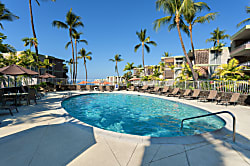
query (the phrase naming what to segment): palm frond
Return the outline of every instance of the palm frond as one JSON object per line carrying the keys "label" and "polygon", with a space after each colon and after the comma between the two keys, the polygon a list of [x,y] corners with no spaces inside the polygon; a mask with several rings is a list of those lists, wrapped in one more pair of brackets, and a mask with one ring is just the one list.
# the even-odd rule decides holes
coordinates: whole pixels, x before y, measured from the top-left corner
{"label": "palm frond", "polygon": [[167,24],[171,21],[172,17],[173,16],[166,16],[164,17],[163,17],[159,19],[155,20],[153,24],[154,24],[154,30],[158,31],[158,29],[162,26],[166,25]]}
{"label": "palm frond", "polygon": [[67,29],[68,27],[68,25],[60,21],[55,20],[55,21],[52,22],[52,26],[59,28],[62,28]]}
{"label": "palm frond", "polygon": [[138,48],[142,45],[140,44],[142,43],[138,44],[134,47],[134,52],[137,52]]}
{"label": "palm frond", "polygon": [[150,50],[149,46],[145,44],[144,46],[145,46],[147,52],[148,52],[149,54]]}
{"label": "palm frond", "polygon": [[71,43],[72,42],[67,42],[66,46],[65,44],[65,49],[68,49],[68,47]]}

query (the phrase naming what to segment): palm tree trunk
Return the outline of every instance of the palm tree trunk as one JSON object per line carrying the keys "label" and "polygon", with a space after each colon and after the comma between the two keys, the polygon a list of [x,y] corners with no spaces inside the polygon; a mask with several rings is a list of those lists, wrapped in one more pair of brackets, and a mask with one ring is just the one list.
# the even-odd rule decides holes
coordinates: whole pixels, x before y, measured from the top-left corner
{"label": "palm tree trunk", "polygon": [[174,21],[176,21],[178,33],[180,40],[182,48],[188,64],[191,70],[193,79],[195,81],[197,81],[196,73],[194,71],[193,66],[186,52],[186,51],[182,38],[180,30],[180,24],[179,24],[180,22],[179,17],[174,18],[177,19]]}
{"label": "palm tree trunk", "polygon": [[119,75],[117,62],[116,60],[116,69],[118,77],[119,79]]}
{"label": "palm tree trunk", "polygon": [[189,27],[190,35],[191,45],[193,54],[194,64],[196,64],[195,50],[194,47],[192,33],[192,26],[190,23]]}
{"label": "palm tree trunk", "polygon": [[87,83],[87,72],[86,61],[84,57],[84,62],[86,75],[86,85]]}
{"label": "palm tree trunk", "polygon": [[144,43],[142,43],[142,60],[143,64],[144,76],[146,76],[145,68],[144,63]]}
{"label": "palm tree trunk", "polygon": [[[29,0],[29,6],[30,12],[31,22],[33,35],[34,39],[37,39],[36,35],[35,30],[34,24],[33,17],[32,7],[31,0]],[[39,57],[38,59],[39,53],[38,52],[38,48],[37,44],[34,45],[35,49],[37,58],[37,63],[39,59]]]}
{"label": "palm tree trunk", "polygon": [[71,78],[71,82],[72,80],[72,64],[70,64],[70,68]]}
{"label": "palm tree trunk", "polygon": [[77,60],[77,42],[75,38],[75,54],[76,60],[75,69],[76,67],[75,79],[77,79],[77,65],[78,67]]}
{"label": "palm tree trunk", "polygon": [[73,70],[73,84],[75,84],[75,60],[74,57],[75,59],[74,54],[74,48],[72,38],[72,31],[73,30],[69,29],[70,41],[71,41],[72,49],[72,56]]}

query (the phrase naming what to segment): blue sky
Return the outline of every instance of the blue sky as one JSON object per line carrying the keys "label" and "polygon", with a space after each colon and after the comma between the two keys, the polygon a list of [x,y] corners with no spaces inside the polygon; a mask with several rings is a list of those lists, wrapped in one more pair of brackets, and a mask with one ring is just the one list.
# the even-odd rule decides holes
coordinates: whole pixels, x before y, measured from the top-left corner
{"label": "blue sky", "polygon": [[[40,6],[33,2],[33,8],[36,32],[39,43],[39,51],[41,54],[50,55],[67,60],[71,58],[71,49],[65,50],[65,45],[69,40],[68,30],[62,29],[58,29],[52,26],[52,21],[55,20],[65,21],[65,14],[72,8],[73,12],[81,17],[85,27],[77,29],[85,34],[81,37],[89,42],[87,46],[83,44],[79,45],[79,48],[84,47],[87,51],[91,51],[93,59],[87,62],[88,72],[89,79],[98,78],[104,78],[111,75],[116,75],[114,68],[114,63],[108,60],[117,54],[121,54],[124,61],[119,64],[118,68],[121,75],[123,69],[127,62],[134,62],[135,65],[142,64],[141,49],[135,54],[134,47],[139,41],[136,35],[136,31],[146,28],[147,34],[154,41],[158,43],[157,47],[151,46],[151,52],[145,55],[145,65],[151,65],[158,64],[163,53],[167,51],[174,55],[183,55],[178,35],[176,30],[168,31],[167,26],[163,27],[156,33],[153,29],[153,21],[164,16],[163,11],[157,11],[155,7],[155,0],[106,0],[108,1],[98,0],[94,1],[88,0],[57,0],[56,2],[44,1],[40,0]],[[227,34],[232,35],[240,29],[235,25],[249,16],[245,11],[245,7],[250,5],[249,1],[245,0],[220,0],[218,1],[204,0],[210,7],[212,12],[220,12],[216,20],[209,23],[194,26],[193,35],[195,48],[208,48],[212,46],[212,43],[207,43],[204,41],[210,37],[210,33],[216,28],[225,29]],[[4,30],[0,30],[9,38],[5,42],[12,45],[19,51],[26,49],[23,45],[22,38],[27,37],[32,37],[28,4],[28,0],[2,0],[8,9],[21,18],[12,22],[3,22]],[[85,73],[82,60],[80,60],[78,78],[80,79],[85,78]],[[186,35],[182,33],[187,51],[190,49],[190,40]],[[230,44],[230,40],[225,40],[228,47]],[[206,12],[200,14],[206,14]]]}

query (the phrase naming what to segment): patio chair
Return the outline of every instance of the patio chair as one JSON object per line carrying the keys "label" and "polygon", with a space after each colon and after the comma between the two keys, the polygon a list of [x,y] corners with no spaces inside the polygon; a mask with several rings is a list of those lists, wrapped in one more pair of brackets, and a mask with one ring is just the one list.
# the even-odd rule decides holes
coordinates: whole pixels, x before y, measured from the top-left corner
{"label": "patio chair", "polygon": [[191,89],[186,89],[183,94],[176,95],[176,97],[182,98],[183,96],[183,98],[190,95],[191,93]]}
{"label": "patio chair", "polygon": [[198,99],[200,94],[200,89],[194,89],[193,92],[194,93],[190,96],[184,96],[184,98],[189,99]]}
{"label": "patio chair", "polygon": [[140,90],[139,88],[139,92],[144,92],[149,89],[149,86],[148,85],[144,85]]}
{"label": "patio chair", "polygon": [[227,100],[220,99],[222,100],[216,103],[218,104],[221,103],[222,104],[226,104],[226,106],[229,104],[234,104],[234,107],[238,102],[238,100],[240,96],[240,93],[233,93],[229,101]]}
{"label": "patio chair", "polygon": [[180,92],[180,88],[174,88],[174,89],[171,93],[167,93],[166,96],[169,96],[167,97],[172,96],[173,96],[173,97],[179,94]]}
{"label": "patio chair", "polygon": [[31,101],[32,99],[36,105],[37,104],[36,99],[36,90],[34,89],[30,89],[27,97],[27,105],[30,105]]}
{"label": "patio chair", "polygon": [[199,98],[200,101],[204,101],[204,102],[208,101],[212,101],[212,102],[216,100],[216,97],[218,92],[215,90],[210,90],[209,93],[208,97],[203,97]]}
{"label": "patio chair", "polygon": [[159,95],[163,94],[168,93],[170,88],[168,87],[170,86],[164,86],[162,90],[160,92],[159,90]]}
{"label": "patio chair", "polygon": [[99,87],[99,91],[104,92],[105,86],[100,85]]}
{"label": "patio chair", "polygon": [[112,92],[114,90],[110,87],[112,86],[106,86],[106,91]]}
{"label": "patio chair", "polygon": [[146,92],[148,92],[152,94],[156,94],[158,91],[159,93],[160,87],[153,87],[155,88]]}

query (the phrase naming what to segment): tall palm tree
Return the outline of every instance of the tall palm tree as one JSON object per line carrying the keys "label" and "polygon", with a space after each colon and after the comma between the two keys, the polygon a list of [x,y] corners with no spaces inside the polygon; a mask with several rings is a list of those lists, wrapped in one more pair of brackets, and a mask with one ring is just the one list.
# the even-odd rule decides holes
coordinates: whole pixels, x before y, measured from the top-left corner
{"label": "tall palm tree", "polygon": [[[239,23],[238,22],[237,27],[242,26],[240,25],[245,24],[249,22],[250,20],[250,18],[247,18],[245,19]],[[249,13],[250,13],[250,6],[247,6],[246,8],[246,12]]]}
{"label": "tall palm tree", "polygon": [[[74,31],[72,35],[73,38],[75,43],[75,55],[76,53],[75,58],[76,56],[75,61],[75,67],[76,71],[75,74],[75,79],[77,79],[78,66],[77,68],[78,63],[77,60],[78,60],[77,55],[77,44],[81,42],[86,44],[87,46],[88,44],[88,42],[86,40],[80,39],[80,37],[83,33],[82,32],[78,33],[79,32]],[[70,41],[66,44],[65,48],[67,49],[68,47],[71,43]]]}
{"label": "tall palm tree", "polygon": [[86,75],[86,83],[87,81],[87,72],[86,59],[91,60],[92,60],[92,57],[90,55],[93,53],[91,52],[85,52],[87,51],[83,48],[81,49],[79,49],[81,50],[77,53],[80,54],[79,59],[82,59],[83,57],[85,69]]}
{"label": "tall palm tree", "polygon": [[[159,10],[163,9],[164,13],[170,14],[169,15],[162,18],[158,19],[154,22],[154,27],[157,31],[161,25],[169,24],[171,20],[175,23],[170,24],[168,28],[170,30],[174,28],[174,27],[178,27],[177,28],[178,33],[182,48],[188,64],[189,65],[192,72],[192,74],[193,80],[197,81],[198,78],[193,68],[193,66],[187,54],[183,41],[180,29],[187,30],[185,25],[182,26],[183,22],[182,17],[184,9],[189,7],[191,5],[191,1],[187,0],[157,0],[156,3],[156,8]],[[185,3],[188,2],[190,3]]]}
{"label": "tall palm tree", "polygon": [[68,62],[67,60],[66,62],[70,67],[71,80],[72,82],[72,68],[73,60],[71,58]]}
{"label": "tall palm tree", "polygon": [[121,59],[121,55],[117,54],[116,54],[114,58],[115,59],[110,59],[108,60],[116,63],[115,68],[115,73],[116,71],[119,79],[118,65],[118,62],[120,62],[124,60],[125,59]]}
{"label": "tall palm tree", "polygon": [[152,45],[157,46],[156,42],[152,41],[150,41],[150,37],[146,37],[146,29],[142,30],[142,28],[140,32],[136,32],[136,34],[138,37],[140,41],[140,43],[135,46],[134,49],[135,53],[137,51],[139,47],[142,47],[142,60],[144,71],[144,75],[146,75],[145,71],[144,58],[144,47],[145,47],[147,52],[149,53],[150,51],[150,49],[148,45]]}
{"label": "tall palm tree", "polygon": [[[32,0],[29,0],[29,6],[31,21],[33,36],[33,38],[37,40],[37,36],[36,35],[34,23],[33,16],[32,4]],[[39,52],[38,54],[38,47],[39,46],[35,45],[35,49],[37,58],[38,61]],[[38,5],[39,7],[40,5],[39,0],[35,0],[35,1]],[[50,1],[54,2],[57,0],[52,0]]]}
{"label": "tall palm tree", "polygon": [[58,28],[68,29],[69,30],[69,34],[72,50],[73,69],[73,82],[75,85],[75,60],[74,51],[73,38],[72,40],[73,36],[73,33],[77,31],[76,30],[75,28],[82,26],[80,27],[83,27],[84,26],[82,22],[81,21],[80,22],[81,18],[82,17],[78,16],[72,12],[72,8],[71,8],[66,15],[66,21],[64,22],[58,21],[56,20],[52,22],[52,25],[57,27]]}
{"label": "tall palm tree", "polygon": [[161,56],[165,57],[169,57],[171,54],[168,52],[163,52],[165,53]]}
{"label": "tall palm tree", "polygon": [[184,9],[184,18],[188,24],[189,33],[190,35],[190,39],[192,50],[194,60],[194,64],[196,64],[194,51],[193,36],[193,26],[198,23],[204,23],[208,22],[209,23],[212,19],[213,21],[218,13],[214,12],[215,13],[209,13],[204,16],[197,17],[197,14],[202,11],[205,10],[210,10],[209,6],[206,3],[202,2],[195,2],[197,3],[191,2],[190,6],[189,7]]}
{"label": "tall palm tree", "polygon": [[6,9],[4,4],[0,2],[0,24],[1,29],[4,29],[2,24],[1,21],[4,21],[2,20],[7,21],[13,21],[15,19],[19,19],[19,17],[10,12],[7,8]]}

